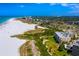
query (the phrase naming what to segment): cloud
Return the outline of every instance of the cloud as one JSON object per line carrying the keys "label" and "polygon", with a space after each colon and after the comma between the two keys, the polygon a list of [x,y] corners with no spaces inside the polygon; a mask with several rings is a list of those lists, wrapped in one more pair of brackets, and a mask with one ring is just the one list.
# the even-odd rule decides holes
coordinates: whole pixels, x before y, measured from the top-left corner
{"label": "cloud", "polygon": [[66,3],[62,3],[64,4],[61,4],[61,6],[66,6],[64,7],[70,6]]}
{"label": "cloud", "polygon": [[68,12],[71,14],[79,14],[79,4],[72,4],[70,5],[71,11]]}
{"label": "cloud", "polygon": [[79,3],[60,3],[61,6],[65,7],[70,8],[70,11],[67,12],[70,14],[79,14]]}
{"label": "cloud", "polygon": [[26,6],[23,5],[18,6],[22,8]]}
{"label": "cloud", "polygon": [[79,4],[77,3],[64,3],[66,4],[61,4],[61,6],[67,7],[72,9],[73,10],[79,10]]}
{"label": "cloud", "polygon": [[[79,8],[79,4],[73,3],[59,3],[60,5],[64,7],[75,8]],[[52,3],[54,4],[49,4],[52,5],[57,5],[57,3]]]}
{"label": "cloud", "polygon": [[69,5],[66,3],[50,3],[51,6],[58,5],[64,6],[67,7]]}
{"label": "cloud", "polygon": [[79,3],[50,3],[50,6],[53,6],[58,5],[64,7],[69,8],[69,9],[68,13],[71,14],[79,14]]}
{"label": "cloud", "polygon": [[79,4],[77,3],[61,3],[60,5],[65,7],[74,8],[79,8]]}

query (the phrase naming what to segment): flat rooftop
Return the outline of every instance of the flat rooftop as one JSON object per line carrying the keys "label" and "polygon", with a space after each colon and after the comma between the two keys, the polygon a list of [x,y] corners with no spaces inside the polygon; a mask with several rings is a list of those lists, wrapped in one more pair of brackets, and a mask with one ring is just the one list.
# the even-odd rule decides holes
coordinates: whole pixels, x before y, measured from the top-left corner
{"label": "flat rooftop", "polygon": [[69,37],[70,33],[69,35],[69,32],[54,32],[60,37]]}

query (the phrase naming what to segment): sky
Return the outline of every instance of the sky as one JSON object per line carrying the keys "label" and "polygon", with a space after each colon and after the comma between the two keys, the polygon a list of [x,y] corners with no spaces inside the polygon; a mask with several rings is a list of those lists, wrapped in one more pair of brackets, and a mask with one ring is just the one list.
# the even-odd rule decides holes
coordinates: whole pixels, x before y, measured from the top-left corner
{"label": "sky", "polygon": [[0,16],[79,16],[79,4],[77,3],[0,3]]}

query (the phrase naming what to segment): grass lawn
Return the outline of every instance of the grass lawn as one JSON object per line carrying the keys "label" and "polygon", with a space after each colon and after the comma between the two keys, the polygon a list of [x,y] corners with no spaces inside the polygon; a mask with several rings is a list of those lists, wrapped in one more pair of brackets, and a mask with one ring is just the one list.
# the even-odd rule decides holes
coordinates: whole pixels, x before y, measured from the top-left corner
{"label": "grass lawn", "polygon": [[[23,34],[16,36],[21,39],[35,40],[36,43],[35,43],[37,47],[38,47],[40,51],[40,55],[43,56],[51,56],[49,55],[58,56],[62,56],[65,55],[63,56],[68,55],[66,50],[59,51],[59,49],[58,51],[59,45],[56,41],[54,37],[54,35],[53,36],[51,31],[50,33],[50,30],[47,30],[46,32],[46,29],[44,33],[44,29],[35,29],[37,30],[33,30],[26,32]],[[43,44],[43,42],[44,40],[45,42],[45,44]],[[46,40],[47,41],[45,41],[45,40]],[[54,33],[53,33],[53,34],[54,34]]]}

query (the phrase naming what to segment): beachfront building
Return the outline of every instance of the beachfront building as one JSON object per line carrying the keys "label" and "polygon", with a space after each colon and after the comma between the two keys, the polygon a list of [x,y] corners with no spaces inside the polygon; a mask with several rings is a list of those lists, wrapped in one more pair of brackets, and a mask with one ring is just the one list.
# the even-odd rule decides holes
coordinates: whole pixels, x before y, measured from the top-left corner
{"label": "beachfront building", "polygon": [[71,34],[68,32],[55,32],[55,37],[56,39],[59,43],[63,41],[64,42],[69,42],[71,39]]}
{"label": "beachfront building", "polygon": [[71,55],[75,56],[79,56],[79,46],[73,45],[72,49],[70,50],[72,51],[71,54]]}
{"label": "beachfront building", "polygon": [[65,45],[67,46],[65,48],[71,51],[71,55],[75,56],[79,56],[79,39],[76,40],[75,39],[72,43],[71,41],[69,45]]}
{"label": "beachfront building", "polygon": [[79,40],[77,40],[73,43],[73,47],[71,47],[72,54],[71,52],[71,54],[75,56],[79,56]]}

